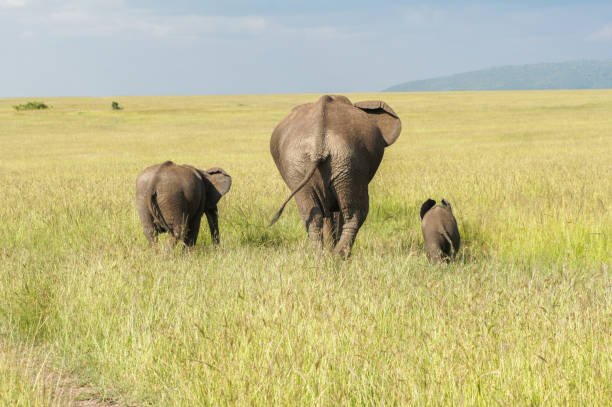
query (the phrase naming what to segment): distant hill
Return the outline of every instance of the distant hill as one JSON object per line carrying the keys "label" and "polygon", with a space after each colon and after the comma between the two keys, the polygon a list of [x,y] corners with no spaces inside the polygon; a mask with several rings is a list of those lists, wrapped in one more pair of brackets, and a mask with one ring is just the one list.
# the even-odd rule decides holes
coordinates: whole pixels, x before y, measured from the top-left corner
{"label": "distant hill", "polygon": [[612,88],[612,60],[604,61],[576,61],[557,63],[547,63],[527,65],[503,66],[429,79],[407,82],[390,87],[382,91],[389,92],[414,91],[443,91],[466,90],[521,90],[544,89],[599,89]]}

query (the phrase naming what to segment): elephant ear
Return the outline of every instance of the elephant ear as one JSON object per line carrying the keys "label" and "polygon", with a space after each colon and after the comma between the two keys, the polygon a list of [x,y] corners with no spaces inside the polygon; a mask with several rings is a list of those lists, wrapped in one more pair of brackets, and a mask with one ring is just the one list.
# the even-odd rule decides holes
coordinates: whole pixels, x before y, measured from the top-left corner
{"label": "elephant ear", "polygon": [[447,200],[443,199],[442,200],[442,205],[446,207],[447,207],[447,208],[452,214],[452,209],[451,205]]}
{"label": "elephant ear", "polygon": [[354,106],[362,110],[368,114],[372,120],[374,120],[379,128],[385,141],[388,146],[394,143],[399,136],[401,131],[401,121],[392,108],[383,101],[375,100],[368,101],[361,101],[354,104]]}
{"label": "elephant ear", "polygon": [[428,200],[424,202],[422,206],[420,211],[420,215],[421,219],[423,219],[425,215],[436,203],[436,201],[431,199],[428,199]]}
{"label": "elephant ear", "polygon": [[218,167],[214,167],[205,171],[204,175],[210,184],[209,192],[209,196],[207,202],[207,206],[211,207],[217,204],[217,203],[221,198],[224,195],[228,192],[231,186],[232,180],[230,176],[222,169]]}

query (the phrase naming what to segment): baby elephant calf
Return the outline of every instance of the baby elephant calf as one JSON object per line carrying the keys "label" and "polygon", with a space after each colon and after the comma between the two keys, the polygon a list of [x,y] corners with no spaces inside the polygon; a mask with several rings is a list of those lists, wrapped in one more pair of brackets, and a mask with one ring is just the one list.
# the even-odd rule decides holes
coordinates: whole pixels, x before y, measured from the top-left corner
{"label": "baby elephant calf", "polygon": [[420,215],[422,220],[422,229],[427,255],[430,260],[437,263],[442,259],[448,260],[450,257],[454,257],[459,250],[460,242],[460,237],[455,218],[453,215],[450,203],[443,199],[441,205],[436,205],[436,201],[429,199],[421,207]]}
{"label": "baby elephant calf", "polygon": [[158,233],[168,232],[171,236],[171,240],[174,244],[179,240],[187,246],[194,246],[198,236],[202,214],[206,214],[213,243],[218,244],[219,238],[217,202],[230,190],[231,178],[222,168],[213,168],[203,171],[189,165],[178,165],[168,161],[163,163],[146,168],[138,177],[136,183],[136,202],[139,215],[146,238],[151,242],[156,242]]}

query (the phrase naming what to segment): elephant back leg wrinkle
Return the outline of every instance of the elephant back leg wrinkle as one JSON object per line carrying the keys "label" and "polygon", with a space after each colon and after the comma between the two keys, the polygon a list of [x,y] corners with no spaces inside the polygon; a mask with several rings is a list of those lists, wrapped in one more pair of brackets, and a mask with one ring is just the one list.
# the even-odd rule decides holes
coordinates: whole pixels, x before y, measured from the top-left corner
{"label": "elephant back leg wrinkle", "polygon": [[339,191],[338,196],[340,203],[342,221],[341,232],[338,242],[334,248],[334,252],[346,258],[349,256],[358,231],[366,219],[369,211],[369,199],[368,188],[367,185],[352,191]]}
{"label": "elephant back leg wrinkle", "polygon": [[320,201],[316,197],[312,188],[307,186],[298,192],[295,196],[297,206],[310,240],[316,247],[323,247],[323,219],[324,213],[323,208],[320,207]]}
{"label": "elephant back leg wrinkle", "polygon": [[138,207],[138,211],[140,220],[143,227],[143,231],[146,238],[151,244],[157,242],[158,236],[158,228],[155,226],[153,217],[142,203]]}

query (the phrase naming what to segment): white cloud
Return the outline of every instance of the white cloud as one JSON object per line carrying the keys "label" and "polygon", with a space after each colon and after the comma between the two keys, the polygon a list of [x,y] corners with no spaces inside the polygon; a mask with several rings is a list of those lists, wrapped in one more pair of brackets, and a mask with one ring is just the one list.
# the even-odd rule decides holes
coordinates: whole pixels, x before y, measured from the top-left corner
{"label": "white cloud", "polygon": [[600,42],[607,42],[612,41],[612,23],[601,28],[593,33],[587,37],[587,40],[591,41]]}
{"label": "white cloud", "polygon": [[[268,25],[267,19],[260,16],[210,16],[194,14],[163,15],[151,10],[129,7],[124,1],[118,0],[101,1],[97,0],[85,0],[80,2],[68,1],[33,2],[29,5],[27,13],[15,14],[13,22],[32,32],[47,35],[56,35],[64,37],[83,36],[140,35],[145,36],[191,38],[219,36],[253,36],[263,33]],[[0,2],[15,2],[19,0],[0,0]]]}
{"label": "white cloud", "polygon": [[[306,41],[331,42],[352,40],[364,36],[363,27],[353,27],[349,25],[334,25],[327,22],[304,21],[301,16],[290,20],[258,15],[230,16],[189,13],[181,14],[164,14],[159,10],[133,7],[123,0],[27,0],[27,9],[12,11],[9,22],[26,37],[53,36],[66,38],[77,37],[115,37],[140,39],[149,38],[153,39],[186,40],[257,37],[263,35],[274,37],[296,38],[297,41]],[[0,0],[0,4],[16,3],[25,4],[25,0]]]}
{"label": "white cloud", "polygon": [[262,33],[268,27],[268,22],[264,17],[256,16],[229,17],[221,16],[183,15],[181,16],[157,17],[151,20],[159,24],[166,24],[171,33],[186,35],[226,34],[249,35],[254,35]]}
{"label": "white cloud", "polygon": [[319,27],[307,28],[303,30],[303,33],[306,37],[322,41],[338,41],[348,40],[360,37],[360,34],[348,31],[344,29],[336,27],[324,26]]}
{"label": "white cloud", "polygon": [[54,13],[50,14],[49,19],[58,22],[79,22],[87,20],[89,16],[86,12],[82,11],[61,11]]}
{"label": "white cloud", "polygon": [[405,10],[402,16],[404,22],[409,26],[419,26],[443,23],[450,18],[449,17],[447,10],[429,5],[421,5],[408,9],[410,10]]}
{"label": "white cloud", "polygon": [[0,0],[0,8],[17,8],[24,7],[26,4],[25,0]]}

